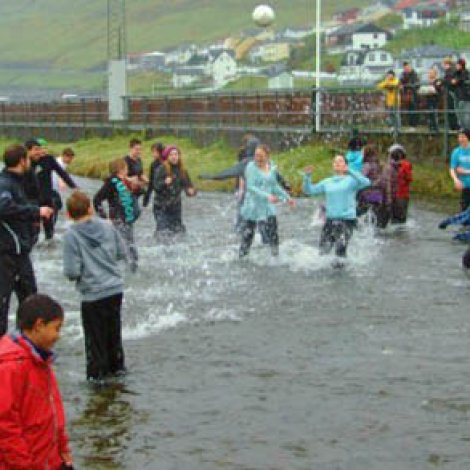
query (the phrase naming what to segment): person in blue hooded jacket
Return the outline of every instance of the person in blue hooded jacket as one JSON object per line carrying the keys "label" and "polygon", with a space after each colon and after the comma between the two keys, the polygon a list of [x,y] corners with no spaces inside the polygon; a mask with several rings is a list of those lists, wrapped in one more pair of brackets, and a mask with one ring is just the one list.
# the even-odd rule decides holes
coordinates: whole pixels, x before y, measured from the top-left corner
{"label": "person in blue hooded jacket", "polygon": [[278,254],[279,241],[277,223],[275,203],[279,201],[286,202],[291,206],[295,206],[295,202],[289,195],[280,185],[277,178],[277,170],[275,165],[270,159],[270,151],[268,147],[264,145],[258,145],[255,152],[254,160],[248,164],[245,171],[246,191],[242,207],[240,212],[242,219],[242,240],[239,252],[240,259],[248,255],[253,239],[256,226],[261,226],[260,230],[264,233],[266,242],[271,246],[271,252],[274,256]]}
{"label": "person in blue hooded jacket", "polygon": [[312,166],[308,166],[304,169],[303,192],[309,196],[324,194],[326,198],[326,220],[321,233],[320,242],[320,254],[328,254],[335,245],[336,256],[345,257],[349,241],[356,223],[356,196],[358,191],[371,185],[370,180],[362,174],[348,168],[344,155],[336,155],[333,164],[334,176],[324,179],[315,185],[311,183]]}

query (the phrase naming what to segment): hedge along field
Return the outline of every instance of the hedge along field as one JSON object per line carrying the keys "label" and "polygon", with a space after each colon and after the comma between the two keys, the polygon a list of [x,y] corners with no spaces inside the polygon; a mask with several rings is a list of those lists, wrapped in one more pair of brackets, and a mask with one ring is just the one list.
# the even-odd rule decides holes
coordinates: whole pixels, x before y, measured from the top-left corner
{"label": "hedge along field", "polygon": [[[144,167],[148,170],[151,160],[150,147],[153,142],[160,141],[166,144],[176,144],[182,151],[184,162],[195,185],[202,191],[232,191],[234,187],[234,180],[218,181],[199,180],[198,176],[205,173],[214,174],[236,163],[238,151],[221,140],[207,147],[199,147],[189,140],[162,135],[159,139],[147,140],[142,139]],[[71,173],[81,176],[102,179],[108,175],[108,163],[127,154],[129,141],[132,135],[103,139],[96,138],[78,141],[72,144],[60,142],[49,142],[49,148],[52,154],[59,155],[64,147],[70,146],[75,150],[77,157],[69,169]],[[309,164],[313,164],[315,169],[313,179],[317,181],[332,174],[332,157],[341,150],[336,147],[316,143],[303,146],[282,153],[273,153],[272,158],[285,178],[292,184],[295,195],[301,195],[302,169]],[[443,161],[416,161],[412,157],[415,180],[412,184],[412,195],[430,202],[439,202],[454,201],[460,196],[454,189],[448,171],[447,164]],[[0,138],[2,149],[15,141]],[[383,163],[387,155],[381,155]]]}

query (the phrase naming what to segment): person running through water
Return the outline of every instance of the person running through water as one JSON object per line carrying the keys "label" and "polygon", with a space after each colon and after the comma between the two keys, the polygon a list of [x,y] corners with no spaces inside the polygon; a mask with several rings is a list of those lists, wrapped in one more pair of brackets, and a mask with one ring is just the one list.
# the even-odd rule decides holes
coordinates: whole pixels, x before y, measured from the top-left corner
{"label": "person running through water", "polygon": [[196,191],[184,166],[180,149],[172,145],[165,148],[162,155],[164,162],[157,170],[154,177],[153,186],[155,194],[154,201],[154,215],[156,222],[156,233],[163,233],[167,235],[172,235],[178,233],[185,232],[186,228],[182,221],[182,199],[181,195],[183,190],[189,198],[196,195]]}
{"label": "person running through water", "polygon": [[153,157],[153,160],[150,166],[149,173],[149,182],[143,201],[143,207],[147,207],[150,201],[152,194],[154,190],[153,184],[155,175],[158,169],[162,164],[164,160],[162,155],[165,148],[165,146],[160,142],[152,144],[151,149],[151,153]]}
{"label": "person running through water", "polygon": [[[134,224],[141,213],[137,201],[137,197],[133,194],[128,186],[127,178],[127,163],[122,159],[117,159],[109,164],[110,175],[95,196],[93,200],[94,209],[99,216],[103,218],[109,218],[125,242],[128,250],[129,266],[131,272],[136,272],[138,265],[138,253],[134,236]],[[104,200],[108,202],[108,213],[104,210],[103,205]]]}
{"label": "person running through water", "polygon": [[371,186],[359,192],[358,197],[357,216],[362,216],[370,209],[375,217],[375,223],[378,228],[385,228],[389,219],[389,214],[385,202],[385,190],[383,184],[382,174],[383,170],[379,160],[376,148],[372,145],[369,145],[364,148],[364,156],[362,174],[370,180]]}
{"label": "person running through water", "polygon": [[255,152],[254,160],[247,165],[244,178],[246,186],[245,197],[240,211],[242,219],[242,240],[239,252],[240,259],[247,256],[253,241],[256,225],[260,226],[260,231],[266,238],[265,242],[270,245],[272,255],[277,256],[279,251],[279,242],[275,203],[279,201],[287,202],[291,206],[295,206],[295,202],[278,182],[276,165],[270,160],[270,149],[265,145],[259,145]]}
{"label": "person running through water", "polygon": [[407,160],[405,148],[399,144],[395,144],[390,147],[389,152],[393,160],[398,161],[398,166],[396,191],[393,195],[391,210],[391,224],[402,224],[406,223],[410,196],[410,186],[413,179],[411,162]]}
{"label": "person running through water", "polygon": [[[455,240],[470,243],[470,207],[464,211],[452,216],[445,219],[439,223],[438,228],[444,230],[450,225],[461,225],[465,226],[465,231],[457,233],[453,238]],[[470,246],[464,254],[462,258],[462,264],[465,269],[470,269]]]}
{"label": "person running through water", "polygon": [[322,180],[316,184],[312,184],[311,177],[313,170],[313,166],[308,166],[304,169],[303,192],[309,196],[325,194],[326,198],[326,220],[321,233],[320,242],[320,254],[328,254],[335,247],[336,257],[346,257],[348,244],[356,224],[356,195],[359,190],[367,188],[371,183],[369,179],[361,174],[349,169],[343,155],[337,155],[333,162],[334,176]]}

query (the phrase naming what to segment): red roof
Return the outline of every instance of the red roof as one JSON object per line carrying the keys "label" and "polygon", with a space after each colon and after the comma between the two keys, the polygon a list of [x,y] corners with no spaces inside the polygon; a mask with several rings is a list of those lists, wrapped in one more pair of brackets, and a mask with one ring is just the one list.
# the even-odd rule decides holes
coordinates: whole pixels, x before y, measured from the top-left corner
{"label": "red roof", "polygon": [[448,5],[453,2],[451,2],[448,0],[429,0],[425,1],[421,0],[401,0],[395,5],[394,9],[398,11],[400,11],[407,8],[411,8],[421,4],[433,5],[438,4],[444,4]]}
{"label": "red roof", "polygon": [[394,9],[397,10],[402,10],[408,8],[413,7],[421,3],[421,0],[401,0],[395,5]]}

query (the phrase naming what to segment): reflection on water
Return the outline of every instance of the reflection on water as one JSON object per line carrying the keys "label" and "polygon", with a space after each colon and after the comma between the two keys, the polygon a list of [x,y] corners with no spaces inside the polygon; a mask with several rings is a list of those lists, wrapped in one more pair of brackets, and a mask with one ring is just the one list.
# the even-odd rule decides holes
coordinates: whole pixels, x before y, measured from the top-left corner
{"label": "reflection on water", "polygon": [[[64,396],[77,468],[97,469],[106,468],[175,470],[212,469],[418,469],[444,465],[449,468],[470,468],[468,421],[468,307],[470,287],[459,266],[463,247],[449,241],[450,235],[435,229],[440,215],[411,208],[412,218],[405,228],[391,228],[379,233],[364,225],[353,236],[345,269],[331,269],[332,258],[319,256],[317,246],[321,224],[315,214],[318,206],[314,200],[300,201],[297,210],[279,207],[280,257],[274,260],[257,239],[247,261],[237,260],[238,241],[232,229],[235,204],[230,195],[204,194],[185,202],[186,235],[170,246],[157,244],[153,237],[153,220],[148,210],[136,224],[141,260],[138,274],[127,276],[123,314],[124,344],[129,374],[122,383],[105,390],[91,390],[86,384],[78,295],[61,274],[61,242],[65,221],[60,222],[57,247],[38,249],[34,255],[41,289],[60,298],[66,309],[66,322],[58,351],[57,373]],[[97,185],[86,181],[80,186],[92,189]]]}
{"label": "reflection on water", "polygon": [[129,393],[123,384],[113,384],[106,387],[92,388],[85,390],[85,407],[78,418],[73,419],[69,426],[72,431],[73,439],[77,446],[87,448],[87,454],[83,459],[83,467],[89,469],[119,469],[123,468],[120,462],[122,454],[126,452],[129,442],[132,438],[132,424],[135,419],[135,413],[126,395]]}

